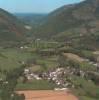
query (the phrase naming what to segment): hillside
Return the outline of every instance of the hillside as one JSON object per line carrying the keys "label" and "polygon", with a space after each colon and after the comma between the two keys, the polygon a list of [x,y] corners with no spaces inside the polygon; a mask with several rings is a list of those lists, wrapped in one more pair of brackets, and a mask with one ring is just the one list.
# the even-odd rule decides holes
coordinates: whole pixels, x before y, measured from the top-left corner
{"label": "hillside", "polygon": [[48,37],[48,38],[50,37],[54,37],[54,39],[58,40],[63,41],[67,39],[84,38],[88,39],[87,37],[89,37],[89,39],[94,40],[95,40],[96,43],[99,39],[98,40],[99,33],[98,35],[99,29],[99,0],[86,0],[82,2],[77,4],[70,5],[66,5],[58,9],[51,13],[47,16],[46,20],[43,25],[42,25],[37,29],[36,36],[45,38]]}
{"label": "hillside", "polygon": [[0,9],[0,42],[4,42],[8,41],[6,42],[10,41],[14,41],[23,39],[24,35],[25,37],[26,30],[23,26],[23,23],[20,21],[14,16],[6,11],[5,11],[2,9]]}

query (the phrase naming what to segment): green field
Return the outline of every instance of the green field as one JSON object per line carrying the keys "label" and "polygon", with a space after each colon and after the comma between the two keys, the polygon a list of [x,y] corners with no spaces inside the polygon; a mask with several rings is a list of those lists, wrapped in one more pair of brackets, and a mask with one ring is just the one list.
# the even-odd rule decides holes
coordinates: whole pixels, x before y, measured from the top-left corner
{"label": "green field", "polygon": [[0,51],[0,68],[4,70],[12,70],[12,69],[20,66],[22,64],[20,63],[19,62],[25,61],[30,58],[32,57],[31,53],[25,52],[20,51],[22,50],[12,49],[3,49],[1,50]]}
{"label": "green field", "polygon": [[44,80],[34,80],[31,82],[23,83],[19,83],[16,88],[16,90],[53,90],[54,89],[56,85],[54,83]]}

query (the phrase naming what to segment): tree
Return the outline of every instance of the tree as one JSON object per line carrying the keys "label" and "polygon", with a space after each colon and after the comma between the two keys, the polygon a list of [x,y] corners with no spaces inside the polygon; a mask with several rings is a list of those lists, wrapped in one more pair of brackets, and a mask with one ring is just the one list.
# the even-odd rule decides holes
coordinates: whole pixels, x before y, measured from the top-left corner
{"label": "tree", "polygon": [[25,100],[25,99],[24,95],[19,95],[14,92],[15,88],[16,87],[18,78],[23,74],[25,66],[20,66],[22,67],[16,68],[13,70],[7,73],[6,78],[4,82],[2,82],[0,86],[1,86],[0,89],[0,96],[2,100]]}

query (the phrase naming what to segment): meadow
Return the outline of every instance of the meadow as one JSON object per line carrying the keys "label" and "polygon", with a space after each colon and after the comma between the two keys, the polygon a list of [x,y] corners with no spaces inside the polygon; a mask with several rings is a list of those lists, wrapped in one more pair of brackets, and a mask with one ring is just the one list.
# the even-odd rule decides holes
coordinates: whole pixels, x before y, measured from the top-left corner
{"label": "meadow", "polygon": [[28,59],[32,57],[31,53],[25,52],[22,51],[18,49],[8,48],[6,49],[1,49],[0,52],[0,69],[5,70],[12,70],[17,67],[20,67],[21,63],[21,62],[25,61],[24,62]]}

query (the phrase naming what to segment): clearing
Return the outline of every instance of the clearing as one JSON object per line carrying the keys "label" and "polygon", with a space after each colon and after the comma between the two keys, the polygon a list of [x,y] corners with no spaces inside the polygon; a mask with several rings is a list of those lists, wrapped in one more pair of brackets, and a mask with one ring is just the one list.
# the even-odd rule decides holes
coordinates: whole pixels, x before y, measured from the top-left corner
{"label": "clearing", "polygon": [[82,62],[85,61],[83,58],[75,54],[69,53],[63,53],[63,55],[70,59],[74,61]]}
{"label": "clearing", "polygon": [[75,96],[68,92],[64,91],[60,91],[46,90],[41,90],[37,91],[20,91],[17,93],[22,94],[23,93],[25,95],[26,99],[24,100],[78,100]]}

